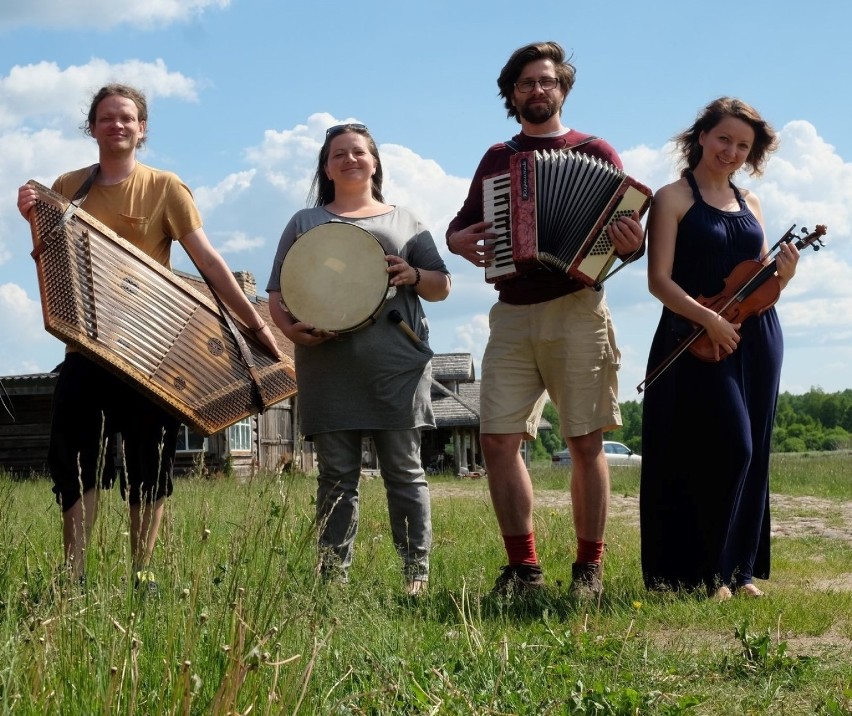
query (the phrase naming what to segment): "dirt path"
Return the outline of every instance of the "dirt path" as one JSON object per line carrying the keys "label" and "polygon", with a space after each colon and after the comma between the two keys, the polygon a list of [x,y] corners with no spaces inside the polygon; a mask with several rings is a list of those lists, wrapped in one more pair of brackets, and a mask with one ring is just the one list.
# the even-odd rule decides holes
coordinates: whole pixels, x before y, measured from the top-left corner
{"label": "dirt path", "polygon": [[[814,536],[845,541],[852,544],[852,501],[841,502],[813,497],[796,497],[785,495],[772,495],[770,499],[772,514],[771,534],[776,537],[793,537]],[[639,502],[638,497],[613,494],[611,498],[610,515],[633,521],[638,527],[639,513]],[[570,507],[570,495],[566,492],[555,490],[538,490],[535,496],[536,506],[564,509]],[[474,498],[482,497],[484,493],[465,487],[446,484],[432,485],[431,490],[434,499],[467,497]],[[483,490],[487,491],[483,483]]]}

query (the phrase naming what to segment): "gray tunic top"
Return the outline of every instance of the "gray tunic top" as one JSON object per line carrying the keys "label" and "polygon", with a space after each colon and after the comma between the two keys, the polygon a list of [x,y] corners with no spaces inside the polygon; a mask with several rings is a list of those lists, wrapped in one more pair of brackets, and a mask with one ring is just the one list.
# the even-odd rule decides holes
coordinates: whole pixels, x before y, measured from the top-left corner
{"label": "gray tunic top", "polygon": [[[428,344],[428,324],[419,298],[411,284],[390,290],[387,300],[373,324],[312,347],[295,345],[295,359],[299,398],[301,431],[304,435],[343,430],[395,430],[435,426],[430,397],[432,352]],[[338,217],[321,207],[297,211],[282,233],[266,291],[280,291],[280,271],[286,253],[300,235],[317,225],[332,221],[342,221],[356,225],[374,234],[387,254],[399,255],[413,267],[449,273],[428,230],[409,210],[399,206],[380,216],[353,219]],[[388,319],[388,312],[396,309],[417,334],[423,342],[418,346],[396,325]]]}

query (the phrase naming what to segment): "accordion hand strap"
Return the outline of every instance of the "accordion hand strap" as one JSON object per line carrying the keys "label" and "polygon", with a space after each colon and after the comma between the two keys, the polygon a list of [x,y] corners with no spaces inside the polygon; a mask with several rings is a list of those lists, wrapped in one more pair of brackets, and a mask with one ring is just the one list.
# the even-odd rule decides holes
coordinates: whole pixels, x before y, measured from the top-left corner
{"label": "accordion hand strap", "polygon": [[616,268],[610,272],[594,285],[595,290],[600,290],[602,284],[624,268],[628,264],[636,260],[642,256],[644,252],[647,240],[648,232],[648,226],[646,225],[642,243],[639,248],[634,251],[631,255],[621,260],[621,264]]}

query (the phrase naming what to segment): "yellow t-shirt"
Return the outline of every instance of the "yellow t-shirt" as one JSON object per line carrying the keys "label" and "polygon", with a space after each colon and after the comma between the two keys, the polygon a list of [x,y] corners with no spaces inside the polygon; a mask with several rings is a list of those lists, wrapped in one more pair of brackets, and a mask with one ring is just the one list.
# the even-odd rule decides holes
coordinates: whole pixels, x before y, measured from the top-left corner
{"label": "yellow t-shirt", "polygon": [[[81,208],[164,266],[170,268],[171,241],[180,239],[202,226],[201,218],[189,189],[176,174],[137,163],[132,173],[120,183],[108,186],[95,183],[91,188]],[[70,199],[87,179],[92,168],[88,167],[63,174],[54,183],[52,189]]]}

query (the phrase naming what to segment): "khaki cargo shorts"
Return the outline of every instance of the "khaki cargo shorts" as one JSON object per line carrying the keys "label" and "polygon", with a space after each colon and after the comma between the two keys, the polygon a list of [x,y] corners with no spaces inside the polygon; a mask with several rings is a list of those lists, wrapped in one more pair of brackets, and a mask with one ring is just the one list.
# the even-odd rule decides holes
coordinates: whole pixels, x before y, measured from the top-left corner
{"label": "khaki cargo shorts", "polygon": [[506,434],[525,433],[530,440],[535,438],[540,418],[548,396],[557,408],[563,437],[578,437],[600,429],[609,430],[620,426],[621,419],[617,396],[618,385],[617,376],[621,357],[616,345],[614,330],[604,292],[587,288],[550,301],[520,306],[499,302],[492,307],[489,318],[490,335],[482,363],[480,428],[482,433]]}

